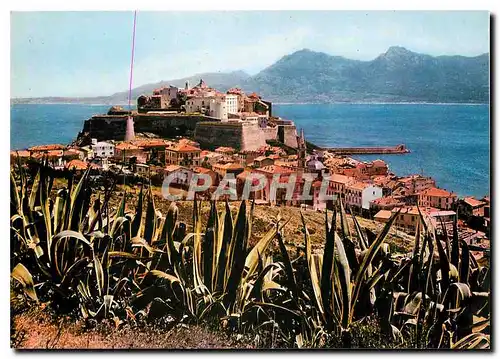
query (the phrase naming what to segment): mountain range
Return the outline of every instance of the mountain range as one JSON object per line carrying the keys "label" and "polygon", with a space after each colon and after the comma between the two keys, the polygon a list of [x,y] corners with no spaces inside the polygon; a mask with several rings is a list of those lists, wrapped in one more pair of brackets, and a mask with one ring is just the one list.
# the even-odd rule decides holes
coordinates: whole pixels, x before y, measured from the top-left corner
{"label": "mountain range", "polygon": [[[394,46],[371,61],[354,60],[339,56],[304,49],[285,56],[272,65],[251,76],[242,71],[226,73],[204,73],[185,78],[148,84],[133,89],[132,94],[134,99],[141,94],[149,94],[156,88],[167,85],[183,87],[187,80],[192,85],[198,83],[201,78],[210,86],[225,91],[232,87],[239,87],[248,92],[257,92],[264,98],[274,102],[297,103],[368,102],[425,102],[448,103],[488,103],[490,90],[489,59],[488,53],[473,57],[457,56],[431,56],[410,51],[402,47]],[[63,97],[23,98],[11,99],[12,103],[47,103],[51,102],[121,104],[126,103],[128,96],[128,90],[107,96],[73,98]]]}

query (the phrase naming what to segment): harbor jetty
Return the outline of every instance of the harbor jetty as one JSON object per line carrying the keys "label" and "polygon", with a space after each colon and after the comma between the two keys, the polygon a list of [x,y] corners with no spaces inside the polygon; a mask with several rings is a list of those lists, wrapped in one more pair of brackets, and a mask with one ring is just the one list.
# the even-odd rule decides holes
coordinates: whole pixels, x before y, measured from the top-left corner
{"label": "harbor jetty", "polygon": [[340,147],[322,148],[322,150],[327,151],[331,153],[340,155],[365,154],[403,154],[411,152],[404,144],[398,144],[400,145],[389,147],[385,146],[381,147],[348,147],[342,148]]}

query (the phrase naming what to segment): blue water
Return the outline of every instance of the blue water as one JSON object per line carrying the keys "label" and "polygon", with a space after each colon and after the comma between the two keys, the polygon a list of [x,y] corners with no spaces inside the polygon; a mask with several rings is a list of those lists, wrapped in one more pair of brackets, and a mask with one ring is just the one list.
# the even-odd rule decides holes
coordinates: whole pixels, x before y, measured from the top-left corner
{"label": "blue water", "polygon": [[[303,128],[307,140],[321,146],[390,146],[403,143],[413,152],[405,155],[388,155],[358,156],[362,160],[383,159],[388,163],[392,171],[399,175],[421,173],[434,177],[440,187],[456,192],[460,195],[473,195],[479,198],[489,193],[490,180],[489,153],[490,144],[489,123],[489,107],[480,105],[432,105],[410,104],[393,105],[357,104],[334,104],[330,105],[273,105],[273,114],[295,121],[299,128]],[[83,126],[83,121],[98,113],[105,113],[110,106],[72,105],[12,105],[11,110],[11,149],[18,149],[46,143],[68,143],[74,140]]]}
{"label": "blue water", "polygon": [[490,193],[490,158],[489,107],[485,105],[443,105],[409,104],[332,104],[330,105],[273,105],[273,114],[293,120],[299,128],[303,128],[307,140],[321,146],[329,147],[370,146],[391,146],[403,143],[411,150],[411,154],[399,155],[365,155],[356,157],[363,160],[382,159],[388,163],[392,171],[399,175],[419,173],[434,177],[439,187],[455,192],[459,195],[473,195],[479,198]]}
{"label": "blue water", "polygon": [[32,104],[28,105],[11,105],[11,149],[18,149],[27,148],[35,145],[56,143],[67,144],[76,139],[78,132],[82,130],[84,121],[90,118],[93,114],[106,113],[110,107],[109,105],[75,105],[55,104],[45,105]]}

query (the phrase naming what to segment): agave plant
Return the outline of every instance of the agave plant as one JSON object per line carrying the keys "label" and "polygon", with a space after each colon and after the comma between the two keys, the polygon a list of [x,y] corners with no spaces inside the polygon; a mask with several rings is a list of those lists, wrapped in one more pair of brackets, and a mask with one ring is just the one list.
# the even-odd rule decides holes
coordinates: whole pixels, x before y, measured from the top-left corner
{"label": "agave plant", "polygon": [[[392,255],[385,241],[397,214],[393,216],[378,235],[361,227],[356,217],[352,215],[353,234],[342,202],[338,202],[331,218],[325,217],[326,237],[322,253],[313,250],[306,222],[303,216],[304,253],[293,259],[286,247],[284,229],[287,223],[279,215],[274,226],[250,248],[254,203],[241,202],[235,217],[226,201],[222,209],[212,201],[206,224],[202,225],[201,202],[194,200],[191,227],[178,220],[179,211],[175,203],[171,203],[165,216],[156,208],[155,199],[150,186],[141,186],[134,213],[127,211],[126,193],[122,193],[117,209],[109,205],[114,186],[101,196],[93,194],[87,170],[77,182],[71,175],[67,187],[52,193],[53,180],[45,167],[41,166],[32,183],[19,165],[19,170],[11,173],[11,267],[15,290],[20,289],[30,303],[45,302],[58,312],[71,313],[89,320],[113,319],[117,325],[125,321],[149,320],[210,322],[241,333],[269,333],[272,345],[307,347],[323,346],[331,336],[341,338],[343,348],[352,346],[352,329],[369,317],[378,317],[381,331],[396,343],[417,348],[489,348],[489,270],[478,265],[465,242],[459,240],[456,221],[452,238],[447,237],[446,231],[439,231],[421,214],[412,253]],[[277,244],[277,253],[271,244]]]}

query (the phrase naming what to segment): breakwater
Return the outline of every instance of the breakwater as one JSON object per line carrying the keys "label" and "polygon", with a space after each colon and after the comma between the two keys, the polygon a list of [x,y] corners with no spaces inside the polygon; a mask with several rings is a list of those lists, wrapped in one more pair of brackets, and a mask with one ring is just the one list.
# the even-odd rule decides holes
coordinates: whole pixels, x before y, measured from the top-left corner
{"label": "breakwater", "polygon": [[327,151],[334,154],[343,155],[350,155],[373,154],[401,154],[410,153],[410,150],[403,144],[401,144],[396,146],[390,147],[385,146],[381,147],[350,147],[338,148],[334,147],[328,148],[322,148],[322,150]]}

